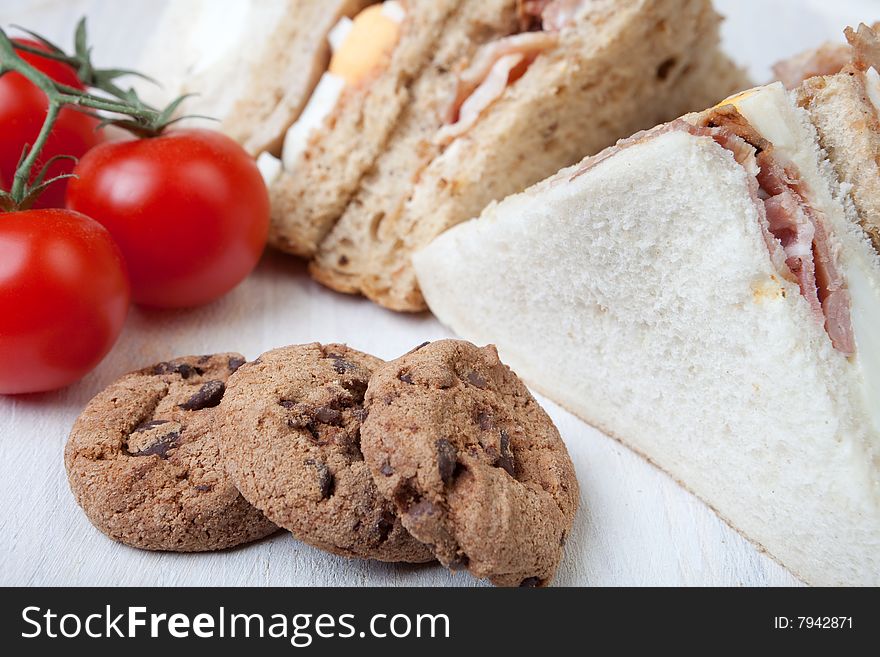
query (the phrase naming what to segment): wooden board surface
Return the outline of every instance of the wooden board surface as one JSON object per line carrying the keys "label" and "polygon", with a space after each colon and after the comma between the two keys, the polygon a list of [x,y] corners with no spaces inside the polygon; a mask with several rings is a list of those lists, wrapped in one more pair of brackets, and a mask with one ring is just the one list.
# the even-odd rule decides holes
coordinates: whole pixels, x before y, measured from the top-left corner
{"label": "wooden board surface", "polygon": [[[438,566],[406,567],[347,560],[328,555],[282,535],[242,548],[214,554],[182,555],[141,552],[112,542],[91,526],[69,493],[61,455],[70,426],[89,398],[122,373],[178,355],[238,350],[251,358],[268,349],[291,343],[336,340],[390,359],[421,342],[450,335],[429,315],[410,317],[387,312],[363,300],[335,294],[310,281],[300,261],[269,253],[254,274],[231,295],[205,308],[183,312],[132,311],[119,343],[100,367],[81,382],[61,392],[0,400],[0,585],[478,585],[466,574],[452,575]],[[796,579],[717,518],[707,507],[635,454],[546,401],[572,455],[581,485],[582,504],[555,584],[564,585],[795,585]],[[838,35],[847,22],[880,20],[880,3],[870,1],[780,0],[717,0],[718,8],[729,17],[723,28],[726,46],[759,82],[767,78],[772,61]],[[0,0],[0,25],[23,24],[69,46],[74,20],[88,14],[99,63],[132,66],[154,23],[160,2],[143,0]]]}

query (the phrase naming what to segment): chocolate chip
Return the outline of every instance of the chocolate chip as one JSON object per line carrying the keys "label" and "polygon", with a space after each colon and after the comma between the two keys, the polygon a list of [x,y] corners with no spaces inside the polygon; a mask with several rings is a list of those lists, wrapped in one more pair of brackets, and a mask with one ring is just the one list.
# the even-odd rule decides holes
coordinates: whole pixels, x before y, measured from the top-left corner
{"label": "chocolate chip", "polygon": [[205,364],[209,362],[213,357],[214,356],[208,355],[201,355],[203,356],[199,356],[197,362],[200,364]]}
{"label": "chocolate chip", "polygon": [[435,504],[428,500],[422,500],[410,506],[406,511],[406,514],[414,518],[420,518],[426,516],[432,516],[437,514],[438,510]]}
{"label": "chocolate chip", "polygon": [[335,481],[334,477],[325,463],[311,459],[307,459],[304,464],[314,466],[317,471],[318,480],[318,484],[322,499],[327,499],[333,494],[335,486]]}
{"label": "chocolate chip", "polygon": [[515,474],[515,460],[510,445],[510,441],[508,433],[503,428],[500,432],[500,453],[494,464],[496,467],[500,467],[506,471],[513,477]]}
{"label": "chocolate chip", "polygon": [[341,412],[329,406],[322,406],[314,409],[314,418],[319,422],[337,426],[341,426],[343,422],[343,416]]}
{"label": "chocolate chip", "polygon": [[375,525],[378,536],[378,542],[383,543],[387,540],[394,526],[394,516],[390,511],[385,510],[377,521]]}
{"label": "chocolate chip", "polygon": [[321,443],[321,438],[320,433],[317,427],[312,423],[308,423],[304,427],[311,437],[314,442]]}
{"label": "chocolate chip", "polygon": [[336,372],[342,374],[348,372],[357,370],[357,365],[349,361],[337,354],[332,353],[325,356],[328,358],[333,360],[333,365]]}
{"label": "chocolate chip", "polygon": [[204,492],[208,492],[212,490],[213,490],[213,485],[197,485],[194,487],[197,491]]}
{"label": "chocolate chip", "polygon": [[204,374],[201,368],[194,367],[186,363],[179,363],[163,362],[154,366],[151,371],[151,374],[155,375],[178,374],[181,378],[186,379],[190,378],[194,374]]}
{"label": "chocolate chip", "polygon": [[359,403],[352,396],[348,391],[343,390],[334,395],[329,402],[325,405],[333,409],[340,410],[351,408]]}
{"label": "chocolate chip", "polygon": [[415,347],[404,355],[408,355],[416,352],[429,345],[431,343],[428,341],[426,341]]}
{"label": "chocolate chip", "polygon": [[142,433],[147,431],[158,426],[169,423],[169,420],[153,420],[141,424],[132,431],[132,433]]}
{"label": "chocolate chip", "polygon": [[367,419],[368,413],[367,409],[361,408],[356,408],[351,411],[352,415],[355,420],[362,423]]}
{"label": "chocolate chip", "polygon": [[193,411],[219,406],[225,392],[225,383],[221,381],[213,380],[203,384],[198,391],[185,402],[179,405],[182,410]]}
{"label": "chocolate chip", "polygon": [[450,483],[454,476],[457,464],[458,454],[456,448],[446,439],[438,439],[435,443],[435,447],[437,451],[438,467],[441,479],[445,485]]}
{"label": "chocolate chip", "polygon": [[246,362],[245,358],[238,356],[233,356],[228,359],[227,366],[228,370],[233,373],[237,371],[240,367],[244,365]]}
{"label": "chocolate chip", "polygon": [[368,382],[359,378],[353,379],[341,382],[341,386],[346,390],[351,393],[355,401],[359,403],[363,401],[368,386]]}
{"label": "chocolate chip", "polygon": [[380,467],[379,472],[384,476],[388,477],[394,475],[394,470],[389,461],[385,460]]}
{"label": "chocolate chip", "polygon": [[481,409],[476,412],[474,419],[481,430],[487,431],[493,429],[495,425],[491,411]]}
{"label": "chocolate chip", "polygon": [[487,386],[487,382],[478,372],[470,371],[467,376],[467,381],[472,385],[480,389],[485,389]]}
{"label": "chocolate chip", "polygon": [[317,426],[305,416],[298,416],[287,419],[287,424],[289,428],[297,430],[304,430],[308,432],[312,440],[317,443],[321,443],[321,437]]}
{"label": "chocolate chip", "polygon": [[541,578],[537,577],[530,577],[525,579],[521,582],[519,586],[529,588],[540,587],[543,583]]}
{"label": "chocolate chip", "polygon": [[421,496],[415,488],[412,479],[408,479],[399,484],[393,495],[393,502],[398,509],[409,510],[421,500]]}
{"label": "chocolate chip", "polygon": [[410,373],[403,373],[398,376],[399,380],[405,383],[412,385],[414,384],[414,382]]}
{"label": "chocolate chip", "polygon": [[295,402],[291,400],[285,400],[283,399],[278,402],[278,405],[282,406],[284,408],[289,410],[294,408],[296,406],[296,402]]}
{"label": "chocolate chip", "polygon": [[467,568],[469,564],[469,557],[465,554],[459,554],[461,555],[456,555],[456,557],[453,561],[449,563],[448,568],[453,571],[458,571],[463,570]]}
{"label": "chocolate chip", "polygon": [[146,456],[157,455],[163,459],[167,459],[169,451],[178,445],[180,437],[180,433],[176,430],[163,436],[143,449],[133,452],[129,452],[130,456],[142,457]]}

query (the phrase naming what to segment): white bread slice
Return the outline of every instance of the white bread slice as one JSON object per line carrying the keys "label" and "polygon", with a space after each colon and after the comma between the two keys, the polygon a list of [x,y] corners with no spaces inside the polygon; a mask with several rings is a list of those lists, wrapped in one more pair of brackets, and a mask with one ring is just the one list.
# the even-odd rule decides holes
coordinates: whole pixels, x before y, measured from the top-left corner
{"label": "white bread slice", "polygon": [[880,249],[880,143],[880,63],[876,49],[880,22],[871,27],[863,24],[856,30],[845,30],[849,43],[829,43],[776,64],[772,70],[787,88],[795,89],[798,104],[809,112],[810,119],[817,129],[821,146],[826,152],[839,179],[852,187],[852,196],[863,228],[869,235],[876,249]]}
{"label": "white bread slice", "polygon": [[[617,138],[712,103],[748,85],[741,72],[718,49],[719,18],[707,0],[602,0],[582,4],[579,21],[561,32],[559,45],[533,62],[524,77],[510,87],[471,130],[444,149],[432,140],[443,124],[440,111],[419,111],[397,131],[373,172],[363,180],[362,189],[315,254],[310,272],[320,281],[342,292],[362,292],[373,300],[394,310],[417,311],[426,308],[410,265],[411,254],[446,229],[477,214],[489,202],[521,190],[560,169],[613,143]],[[426,88],[425,94],[443,95]]]}
{"label": "white bread slice", "polygon": [[[869,354],[858,353],[851,361],[836,351],[795,284],[786,282],[770,259],[745,169],[710,138],[672,131],[629,147],[574,178],[575,167],[485,210],[481,218],[451,229],[413,257],[420,284],[432,311],[460,335],[477,343],[494,342],[507,362],[534,387],[651,460],[709,504],[731,524],[807,582],[820,585],[877,585],[880,581],[880,426],[868,414],[863,372]],[[870,294],[880,292],[880,266],[875,255],[863,277]],[[848,233],[839,248],[867,247],[867,240]],[[853,291],[854,313],[871,311]],[[880,295],[870,300],[880,309]]]}
{"label": "white bread slice", "polygon": [[[168,3],[154,37],[145,51],[140,70],[162,82],[162,87],[140,82],[137,89],[144,99],[159,107],[184,94],[198,94],[183,104],[182,113],[210,116],[220,121],[219,127],[242,144],[253,156],[265,151],[279,153],[284,133],[299,115],[329,61],[328,33],[342,16],[352,16],[375,0],[189,0]],[[218,127],[217,123],[205,122],[204,127]]]}
{"label": "white bread slice", "polygon": [[806,108],[819,133],[820,141],[840,179],[852,185],[852,198],[857,208],[863,227],[869,234],[876,248],[880,251],[880,120],[877,109],[869,98],[869,85],[880,86],[873,68],[866,72],[852,70],[851,74],[816,77],[807,81],[798,91],[799,104]]}

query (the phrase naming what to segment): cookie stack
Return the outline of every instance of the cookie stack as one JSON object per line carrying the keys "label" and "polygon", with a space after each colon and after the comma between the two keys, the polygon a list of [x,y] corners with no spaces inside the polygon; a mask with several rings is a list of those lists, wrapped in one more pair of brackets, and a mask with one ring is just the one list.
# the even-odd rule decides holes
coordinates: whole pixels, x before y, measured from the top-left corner
{"label": "cookie stack", "polygon": [[182,551],[217,550],[256,540],[284,528],[300,540],[342,556],[415,563],[436,559],[450,569],[465,569],[500,586],[545,586],[554,576],[580,498],[573,466],[556,427],[514,373],[500,362],[494,347],[478,348],[467,342],[448,340],[423,345],[388,363],[341,345],[298,345],[270,351],[249,364],[237,354],[182,358],[126,375],[93,399],[75,424],[64,454],[71,489],[92,523],[111,538],[142,549]]}

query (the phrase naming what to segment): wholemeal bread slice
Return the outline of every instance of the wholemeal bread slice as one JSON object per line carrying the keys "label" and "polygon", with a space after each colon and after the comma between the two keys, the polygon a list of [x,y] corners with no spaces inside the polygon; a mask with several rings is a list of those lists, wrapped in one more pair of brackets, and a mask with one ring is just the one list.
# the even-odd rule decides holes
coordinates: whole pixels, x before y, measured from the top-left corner
{"label": "wholemeal bread slice", "polygon": [[384,306],[399,310],[416,311],[425,307],[409,262],[412,252],[446,229],[478,213],[489,202],[522,189],[554,171],[604,147],[621,136],[720,99],[746,85],[743,75],[717,48],[719,18],[709,2],[677,0],[628,0],[621,2],[569,3],[580,11],[558,34],[558,44],[539,55],[519,81],[512,83],[471,129],[449,143],[436,138],[445,123],[441,104],[456,76],[438,76],[419,90],[423,98],[395,132],[386,149],[337,224],[320,245],[311,266],[313,276],[339,291],[363,293]]}
{"label": "wholemeal bread slice", "polygon": [[472,57],[478,49],[502,36],[516,32],[519,24],[517,0],[490,0],[483,2],[465,2],[444,37],[430,64],[412,87],[412,101],[407,105],[385,148],[368,174],[362,179],[359,190],[333,228],[318,245],[310,271],[316,279],[337,290],[352,293],[361,292],[359,275],[363,272],[363,263],[371,254],[371,244],[376,240],[380,224],[396,216],[422,174],[443,149],[432,141],[444,121],[443,116],[457,87],[457,76],[449,74],[464,57]]}
{"label": "wholemeal bread slice", "polygon": [[880,579],[880,412],[877,408],[880,344],[875,328],[880,320],[880,263],[817,144],[806,115],[776,87],[741,105],[742,114],[771,144],[764,143],[804,185],[799,186],[824,230],[851,297],[855,350],[850,356],[835,346],[798,283],[777,257],[781,245],[772,234],[756,181],[755,148],[734,138],[725,149],[717,132],[670,126],[636,138],[486,209],[480,218],[449,230],[413,257],[419,282],[432,311],[459,334],[475,342],[494,342],[507,362],[535,388],[650,459],[708,503],[731,524],[806,581],[818,585],[878,585]]}
{"label": "wholemeal bread slice", "polygon": [[[142,59],[141,70],[161,81],[162,87],[140,82],[137,89],[147,101],[162,106],[183,94],[196,94],[182,106],[183,113],[209,116],[220,121],[219,127],[242,144],[253,156],[265,151],[278,153],[285,132],[299,115],[329,61],[328,33],[342,16],[353,16],[372,0],[188,0],[184,2],[169,2],[155,34]],[[216,123],[205,123],[209,127],[217,127]]]}
{"label": "wholemeal bread slice", "polygon": [[308,145],[295,162],[285,163],[285,169],[271,187],[272,219],[270,242],[279,249],[302,256],[310,256],[341,214],[360,184],[361,179],[384,148],[391,133],[405,107],[412,101],[411,87],[430,60],[445,30],[449,29],[462,0],[410,0],[406,5],[406,14],[399,39],[387,65],[376,77],[361,85],[346,87],[333,112],[312,134]]}

